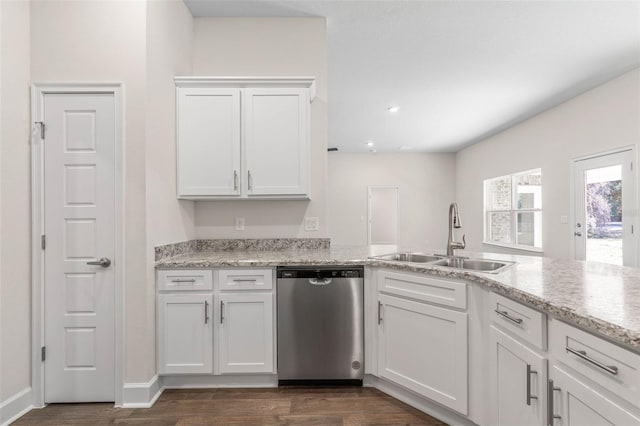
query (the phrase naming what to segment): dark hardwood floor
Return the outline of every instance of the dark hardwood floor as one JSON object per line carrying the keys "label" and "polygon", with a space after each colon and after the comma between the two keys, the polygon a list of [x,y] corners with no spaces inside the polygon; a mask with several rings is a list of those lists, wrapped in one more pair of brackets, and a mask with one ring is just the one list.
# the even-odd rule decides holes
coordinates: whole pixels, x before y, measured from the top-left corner
{"label": "dark hardwood floor", "polygon": [[42,409],[33,410],[18,420],[14,425],[167,425],[428,425],[439,426],[445,424],[373,388],[348,387],[344,388],[300,387],[283,387],[274,389],[198,389],[165,390],[153,407],[148,409],[115,409],[112,404],[52,404]]}

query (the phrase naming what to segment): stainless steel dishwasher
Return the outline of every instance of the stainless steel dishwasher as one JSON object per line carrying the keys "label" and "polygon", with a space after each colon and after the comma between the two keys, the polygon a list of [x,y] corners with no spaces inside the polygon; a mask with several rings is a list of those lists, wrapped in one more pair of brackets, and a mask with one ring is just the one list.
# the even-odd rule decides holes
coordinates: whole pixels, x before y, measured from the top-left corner
{"label": "stainless steel dishwasher", "polygon": [[282,267],[277,269],[277,303],[278,377],[281,385],[303,383],[361,384],[364,372],[364,358],[363,267],[338,266],[336,267]]}

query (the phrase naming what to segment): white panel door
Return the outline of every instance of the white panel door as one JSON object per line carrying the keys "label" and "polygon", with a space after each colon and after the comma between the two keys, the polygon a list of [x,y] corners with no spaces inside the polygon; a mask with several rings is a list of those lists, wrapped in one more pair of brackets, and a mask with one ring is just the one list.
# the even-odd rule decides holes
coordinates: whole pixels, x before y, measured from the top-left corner
{"label": "white panel door", "polygon": [[115,374],[114,265],[89,265],[101,258],[113,259],[115,254],[115,103],[114,94],[44,94],[44,117],[46,136],[43,144],[44,154],[44,227],[47,238],[47,246],[44,252],[45,341],[46,351],[45,374],[45,402],[66,402],[115,401]]}
{"label": "white panel door", "polygon": [[552,422],[553,426],[625,426],[640,425],[640,418],[622,407],[571,375],[555,364],[550,370],[549,376],[552,381],[552,386],[556,389],[553,393],[551,410],[554,418]]}
{"label": "white panel door", "polygon": [[213,373],[213,330],[211,325],[213,296],[209,294],[158,294],[158,346],[159,374]]}
{"label": "white panel door", "polygon": [[178,99],[177,116],[178,166],[178,197],[221,196],[240,196],[240,190],[240,89],[208,88],[178,88],[177,93]]}
{"label": "white panel door", "polygon": [[379,295],[378,373],[380,377],[387,379],[466,415],[468,410],[468,380],[467,376],[468,364],[468,335],[467,314],[426,304],[385,295]]}
{"label": "white panel door", "polygon": [[273,298],[273,293],[248,293],[221,294],[219,308],[218,356],[220,373],[274,373]]}
{"label": "white panel door", "polygon": [[244,181],[248,196],[257,195],[304,195],[309,193],[309,157],[310,141],[308,132],[309,110],[309,89],[283,88],[256,88],[242,90],[243,115],[243,138],[245,149],[246,175]]}
{"label": "white panel door", "polygon": [[490,379],[489,386],[491,399],[490,412],[490,424],[497,426],[544,426],[546,421],[546,360],[538,354],[494,327],[490,326]]}

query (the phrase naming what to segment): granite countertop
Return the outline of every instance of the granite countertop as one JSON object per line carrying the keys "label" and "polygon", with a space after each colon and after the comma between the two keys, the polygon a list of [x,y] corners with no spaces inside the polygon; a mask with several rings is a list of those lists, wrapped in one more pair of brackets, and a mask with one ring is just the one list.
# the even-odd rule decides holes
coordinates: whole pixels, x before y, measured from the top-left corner
{"label": "granite countertop", "polygon": [[[640,353],[640,269],[599,263],[524,256],[516,256],[488,253],[457,252],[457,254],[477,258],[516,261],[515,265],[497,274],[455,270],[434,266],[425,266],[400,262],[369,259],[370,255],[381,254],[368,247],[337,247],[314,249],[198,251],[157,260],[156,268],[209,268],[230,266],[249,267],[254,266],[319,265],[369,265],[416,272],[423,272],[449,278],[459,278],[474,282],[571,323],[601,335]],[[434,253],[428,250],[423,253]]]}

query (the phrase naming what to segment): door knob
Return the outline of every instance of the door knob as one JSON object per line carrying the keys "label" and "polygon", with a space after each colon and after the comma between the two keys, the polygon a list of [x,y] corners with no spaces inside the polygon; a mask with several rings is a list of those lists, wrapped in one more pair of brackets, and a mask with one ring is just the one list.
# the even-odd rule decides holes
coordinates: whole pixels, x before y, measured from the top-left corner
{"label": "door knob", "polygon": [[105,257],[103,257],[96,261],[91,261],[87,262],[87,265],[102,266],[100,267],[106,268],[110,266],[111,264],[111,260]]}
{"label": "door knob", "polygon": [[578,237],[581,237],[582,236],[582,232],[578,231],[574,232],[574,235]]}

